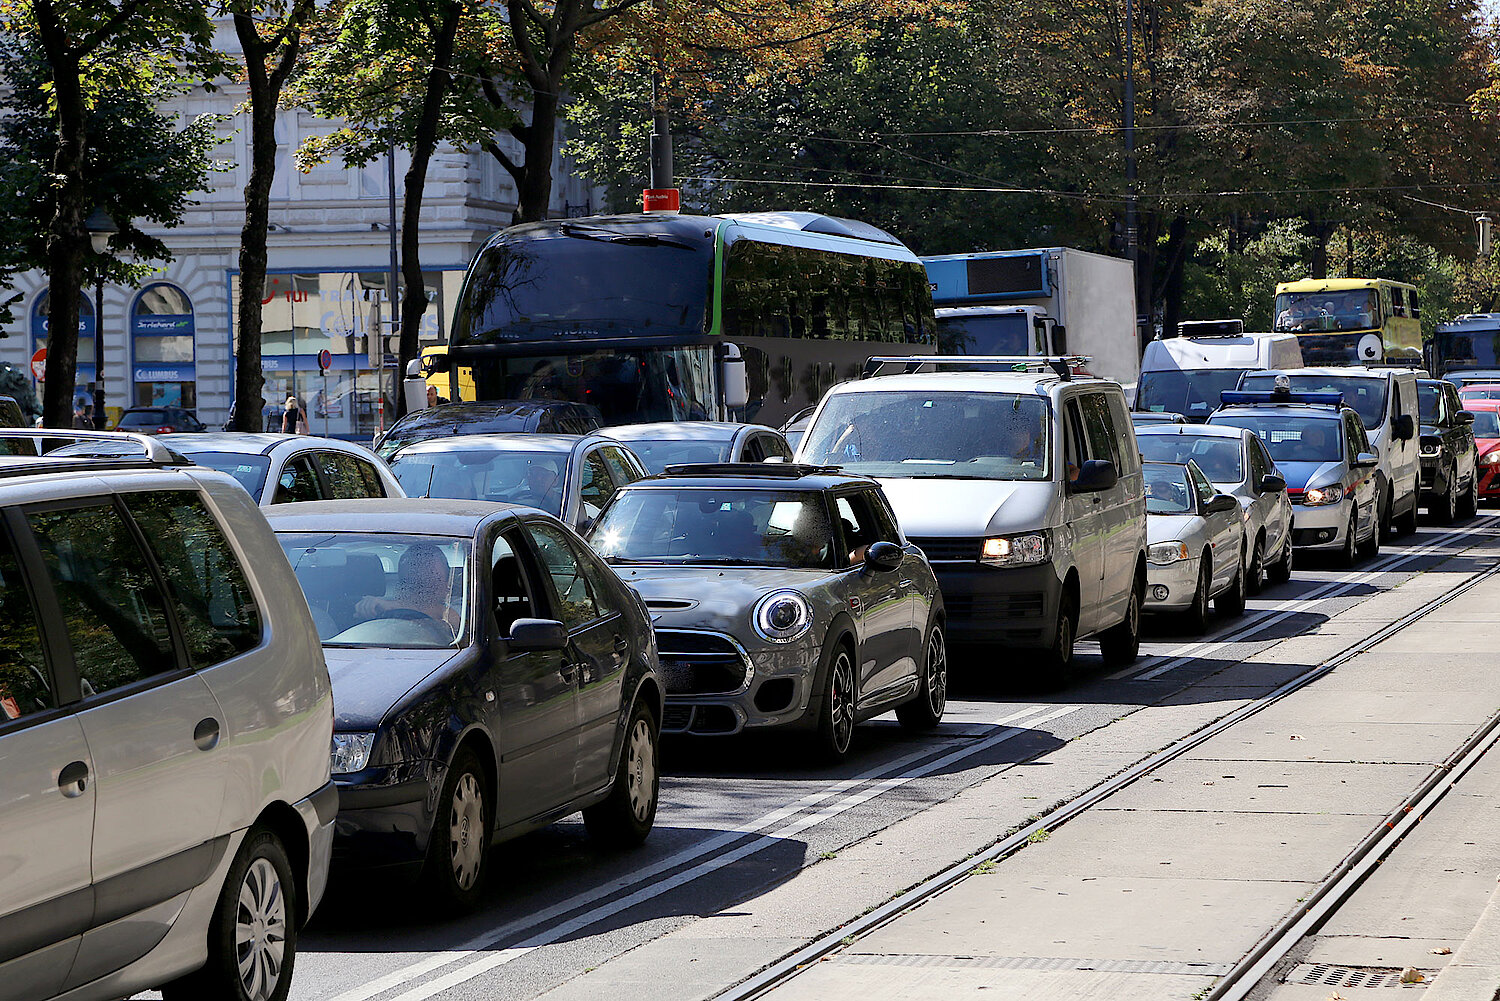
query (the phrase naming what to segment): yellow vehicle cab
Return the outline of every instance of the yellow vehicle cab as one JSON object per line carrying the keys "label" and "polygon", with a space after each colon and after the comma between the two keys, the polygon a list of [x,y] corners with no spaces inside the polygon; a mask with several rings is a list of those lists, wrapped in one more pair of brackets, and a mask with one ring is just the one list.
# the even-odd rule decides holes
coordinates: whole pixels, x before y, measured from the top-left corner
{"label": "yellow vehicle cab", "polygon": [[1421,364],[1422,350],[1419,300],[1415,286],[1382,278],[1327,278],[1288,282],[1277,285],[1273,330],[1297,334],[1306,365]]}
{"label": "yellow vehicle cab", "polygon": [[428,386],[434,388],[440,398],[453,402],[463,401],[472,402],[477,400],[472,366],[460,365],[453,371],[448,356],[447,345],[424,347],[422,354],[422,370]]}

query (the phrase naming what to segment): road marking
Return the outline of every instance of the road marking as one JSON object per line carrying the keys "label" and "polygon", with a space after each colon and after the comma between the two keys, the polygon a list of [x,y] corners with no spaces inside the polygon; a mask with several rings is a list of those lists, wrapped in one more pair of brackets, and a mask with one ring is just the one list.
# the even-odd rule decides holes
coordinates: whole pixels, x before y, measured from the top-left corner
{"label": "road marking", "polygon": [[[413,963],[335,996],[329,1001],[365,1001],[451,964],[472,959],[467,965],[402,994],[392,1001],[419,1001],[523,956],[535,949],[726,866],[914,780],[1018,736],[1081,708],[1075,704],[1059,706],[1032,705],[996,720],[994,724],[1005,728],[989,737],[969,742],[916,768],[883,778],[878,777],[934,754],[930,747],[875,767],[854,778],[841,780],[801,799],[664,858],[650,866],[578,894],[545,909],[498,925],[443,953]],[[513,935],[707,855],[714,856],[685,871],[594,908],[506,949],[490,952],[495,945]],[[726,854],[714,854],[741,839],[784,821],[790,821]],[[841,792],[846,794],[826,805],[818,806]],[[1025,719],[1024,726],[1005,726]]]}

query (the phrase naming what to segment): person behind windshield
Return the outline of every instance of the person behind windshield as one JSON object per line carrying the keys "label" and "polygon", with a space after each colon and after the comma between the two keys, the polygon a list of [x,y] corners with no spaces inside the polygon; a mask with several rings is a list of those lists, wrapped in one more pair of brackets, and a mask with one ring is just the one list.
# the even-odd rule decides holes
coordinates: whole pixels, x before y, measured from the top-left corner
{"label": "person behind windshield", "polygon": [[450,569],[446,558],[437,546],[423,543],[409,546],[399,559],[394,590],[390,597],[372,595],[361,598],[355,605],[355,611],[362,619],[426,617],[443,623],[451,630],[452,624],[448,622],[449,575]]}
{"label": "person behind windshield", "polygon": [[1004,425],[1000,431],[999,454],[1020,463],[1039,464],[1039,458],[1036,438],[1026,426],[1018,422],[1013,421]]}
{"label": "person behind windshield", "polygon": [[1327,459],[1330,453],[1328,433],[1319,423],[1311,423],[1302,429],[1296,452],[1298,461],[1322,461]]}
{"label": "person behind windshield", "polygon": [[541,458],[531,458],[528,462],[522,489],[512,497],[512,502],[541,509],[555,513],[561,510],[561,478],[559,469],[552,461]]}

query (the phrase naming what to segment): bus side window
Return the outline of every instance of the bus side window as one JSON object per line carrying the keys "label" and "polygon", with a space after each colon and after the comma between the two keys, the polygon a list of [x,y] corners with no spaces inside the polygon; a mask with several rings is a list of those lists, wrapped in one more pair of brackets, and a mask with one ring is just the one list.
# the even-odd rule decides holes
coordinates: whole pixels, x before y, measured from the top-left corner
{"label": "bus side window", "polygon": [[1408,299],[1411,318],[1420,319],[1421,315],[1418,299],[1418,294],[1416,290],[1408,290]]}

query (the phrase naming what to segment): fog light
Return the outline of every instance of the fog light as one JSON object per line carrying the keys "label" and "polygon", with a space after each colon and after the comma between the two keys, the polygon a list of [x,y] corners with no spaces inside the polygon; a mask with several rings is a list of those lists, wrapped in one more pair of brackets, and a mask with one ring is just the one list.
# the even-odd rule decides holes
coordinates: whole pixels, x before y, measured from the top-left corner
{"label": "fog light", "polygon": [[1152,596],[1155,601],[1164,601],[1168,598],[1169,590],[1165,585],[1154,585],[1152,588]]}
{"label": "fog light", "polygon": [[1335,530],[1329,529],[1319,530],[1318,537],[1319,541],[1331,541],[1335,536]]}

